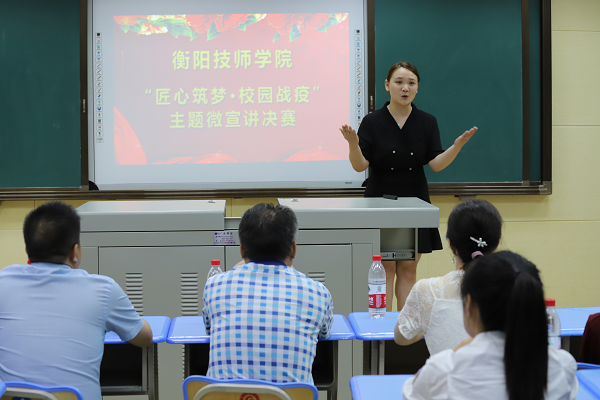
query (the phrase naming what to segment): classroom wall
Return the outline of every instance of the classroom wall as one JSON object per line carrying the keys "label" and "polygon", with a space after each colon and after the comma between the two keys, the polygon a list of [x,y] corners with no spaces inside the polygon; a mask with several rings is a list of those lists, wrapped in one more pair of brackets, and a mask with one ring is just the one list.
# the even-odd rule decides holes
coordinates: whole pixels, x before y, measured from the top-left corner
{"label": "classroom wall", "polygon": [[[547,297],[555,297],[559,307],[599,306],[600,302],[597,285],[600,281],[600,245],[600,207],[596,204],[600,194],[599,179],[596,172],[600,170],[600,159],[597,155],[600,143],[600,79],[597,74],[600,58],[600,0],[552,0],[553,136],[553,194],[549,196],[480,196],[496,205],[505,220],[504,235],[500,247],[518,252],[532,261],[541,269]],[[44,201],[4,201],[0,206],[0,267],[27,261],[21,231],[23,219],[27,213]],[[443,275],[452,269],[451,254],[446,243],[444,250],[423,257],[418,268],[418,278]],[[448,214],[460,200],[451,196],[433,196],[432,203],[440,208],[440,233],[444,238]],[[227,216],[237,216],[254,204],[265,201],[276,202],[275,198],[263,199],[227,199]],[[75,208],[86,201],[69,201]],[[479,135],[486,135],[485,127],[480,127]]]}

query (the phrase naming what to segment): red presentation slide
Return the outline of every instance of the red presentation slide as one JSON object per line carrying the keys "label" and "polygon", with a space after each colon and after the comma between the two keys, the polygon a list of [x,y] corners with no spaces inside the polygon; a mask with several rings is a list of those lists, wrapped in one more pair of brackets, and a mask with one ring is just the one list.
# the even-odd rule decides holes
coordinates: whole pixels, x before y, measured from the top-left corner
{"label": "red presentation slide", "polygon": [[116,163],[121,165],[280,162],[338,160],[347,159],[347,145],[339,131],[339,127],[350,122],[349,31],[348,14],[314,14],[138,15],[114,16],[114,139]]}

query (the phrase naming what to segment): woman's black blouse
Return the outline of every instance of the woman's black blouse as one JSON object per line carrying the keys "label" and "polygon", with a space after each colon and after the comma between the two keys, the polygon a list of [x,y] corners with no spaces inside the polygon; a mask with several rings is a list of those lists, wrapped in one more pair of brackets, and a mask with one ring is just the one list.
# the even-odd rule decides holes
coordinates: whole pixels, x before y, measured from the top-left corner
{"label": "woman's black blouse", "polygon": [[370,172],[365,195],[369,197],[379,197],[385,194],[390,194],[403,197],[418,197],[425,201],[429,202],[429,193],[423,166],[444,151],[442,147],[436,118],[432,115],[420,110],[413,104],[411,113],[401,130],[388,110],[387,103],[380,109],[364,117],[358,131],[359,143],[363,156],[369,161]]}
{"label": "woman's black blouse", "polygon": [[[369,162],[370,171],[365,192],[365,197],[380,197],[386,194],[395,195],[399,197],[417,197],[430,203],[428,185],[423,166],[444,151],[441,145],[440,135],[436,118],[432,115],[420,110],[413,104],[411,112],[402,129],[398,125],[388,110],[387,103],[380,109],[364,117],[358,131],[359,145],[364,156]],[[429,253],[433,250],[443,249],[438,228],[418,229],[418,253]]]}

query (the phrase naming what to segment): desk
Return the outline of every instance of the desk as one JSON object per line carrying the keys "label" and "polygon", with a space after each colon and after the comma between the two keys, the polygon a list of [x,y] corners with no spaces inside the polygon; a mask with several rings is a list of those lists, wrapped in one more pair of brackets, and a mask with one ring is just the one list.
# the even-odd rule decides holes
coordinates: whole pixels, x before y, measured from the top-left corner
{"label": "desk", "polygon": [[[350,386],[353,400],[369,400],[392,399],[400,399],[403,385],[412,375],[381,375],[377,376],[369,375],[351,377]],[[575,400],[600,400],[600,394],[593,392],[582,382],[580,377],[579,390]],[[579,371],[577,374],[579,379],[579,374],[584,371]],[[593,370],[588,370],[587,373]]]}
{"label": "desk", "polygon": [[356,338],[365,342],[370,342],[370,367],[371,375],[384,375],[385,349],[385,341],[394,339],[394,328],[400,312],[387,312],[384,318],[375,319],[370,317],[368,312],[357,312],[349,314],[348,319],[356,335]]}
{"label": "desk", "polygon": [[400,399],[403,385],[412,375],[382,375],[378,376],[368,375],[362,375],[351,378],[350,382],[350,386],[353,400]]}
{"label": "desk", "polygon": [[[385,317],[381,319],[372,319],[367,312],[350,313],[348,319],[356,334],[356,338],[366,342],[370,342],[370,370],[372,375],[384,375],[384,357],[385,341],[389,340],[393,340],[394,336],[393,332],[396,321],[400,313],[398,312],[387,312]],[[589,315],[600,312],[600,307],[586,307],[584,308],[557,308],[561,324],[562,348],[569,351],[571,346],[570,339],[573,336],[582,336],[588,319]]]}
{"label": "desk", "polygon": [[569,339],[573,336],[582,336],[589,316],[600,312],[600,307],[586,307],[584,308],[557,308],[556,310],[559,316],[561,323],[561,333],[562,341],[561,345],[563,349],[570,351],[571,344]]}
{"label": "desk", "polygon": [[114,332],[107,332],[105,336],[105,348],[100,370],[100,383],[103,396],[144,394],[148,396],[149,400],[158,400],[158,370],[157,343],[165,342],[170,326],[170,318],[163,316],[149,316],[144,318],[151,327],[153,335],[152,345],[144,348],[134,346],[124,341]]}
{"label": "desk", "polygon": [[[193,375],[206,375],[208,367],[210,337],[206,332],[204,322],[201,316],[174,317],[167,338],[167,343],[184,344],[184,378]],[[331,400],[337,400],[338,380],[338,341],[355,339],[355,335],[349,323],[343,315],[334,315],[334,320],[329,338],[319,340],[315,359],[313,363],[313,376],[316,389],[327,391],[327,398]]]}

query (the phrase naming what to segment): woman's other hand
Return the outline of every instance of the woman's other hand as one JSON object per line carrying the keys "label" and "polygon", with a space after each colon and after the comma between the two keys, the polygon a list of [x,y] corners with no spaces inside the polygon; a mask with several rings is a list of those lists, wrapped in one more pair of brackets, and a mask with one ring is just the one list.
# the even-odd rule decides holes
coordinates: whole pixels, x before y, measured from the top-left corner
{"label": "woman's other hand", "polygon": [[454,145],[459,148],[462,148],[470,139],[475,133],[478,129],[477,127],[474,127],[467,131],[466,131],[455,140]]}

